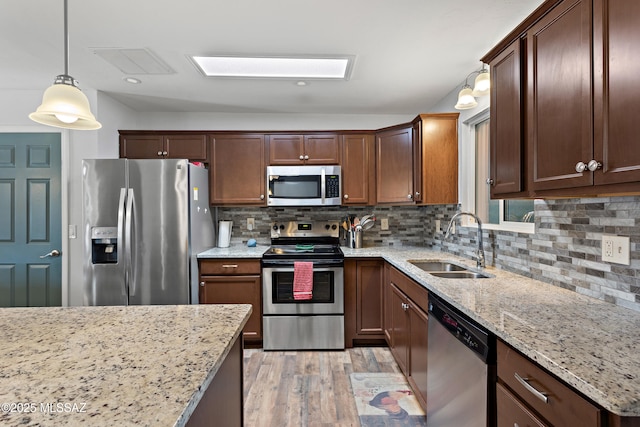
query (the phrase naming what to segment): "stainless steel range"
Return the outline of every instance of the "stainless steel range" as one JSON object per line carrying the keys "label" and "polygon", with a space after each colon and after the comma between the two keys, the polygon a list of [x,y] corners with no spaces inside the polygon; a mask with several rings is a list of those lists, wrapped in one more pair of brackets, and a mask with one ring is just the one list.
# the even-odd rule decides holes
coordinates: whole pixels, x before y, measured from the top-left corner
{"label": "stainless steel range", "polygon": [[[262,260],[263,304],[263,345],[265,350],[297,350],[344,349],[344,256],[339,244],[339,221],[305,222],[272,223],[271,238],[271,246],[264,254]],[[312,284],[311,293],[308,299],[297,299],[294,281],[298,283],[295,274],[300,274],[300,267],[312,271]],[[296,261],[307,264],[295,266]]]}

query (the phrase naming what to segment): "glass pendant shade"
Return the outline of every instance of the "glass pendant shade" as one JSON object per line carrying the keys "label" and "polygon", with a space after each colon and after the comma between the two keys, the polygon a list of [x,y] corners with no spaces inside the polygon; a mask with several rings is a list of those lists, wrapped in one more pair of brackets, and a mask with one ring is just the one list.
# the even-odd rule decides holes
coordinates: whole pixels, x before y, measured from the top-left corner
{"label": "glass pendant shade", "polygon": [[91,112],[87,97],[75,85],[57,82],[60,80],[56,78],[56,82],[46,90],[43,96],[42,104],[38,107],[36,111],[30,114],[29,118],[34,121],[42,124],[56,127],[81,130],[91,130],[100,129],[102,126],[95,118]]}
{"label": "glass pendant shade", "polygon": [[490,76],[488,71],[484,68],[478,75],[475,80],[474,88],[472,94],[475,97],[484,96],[489,95],[490,89]]}
{"label": "glass pendant shade", "polygon": [[464,110],[473,108],[477,106],[477,102],[473,96],[471,87],[466,84],[460,92],[459,92],[457,104],[453,107],[459,110]]}

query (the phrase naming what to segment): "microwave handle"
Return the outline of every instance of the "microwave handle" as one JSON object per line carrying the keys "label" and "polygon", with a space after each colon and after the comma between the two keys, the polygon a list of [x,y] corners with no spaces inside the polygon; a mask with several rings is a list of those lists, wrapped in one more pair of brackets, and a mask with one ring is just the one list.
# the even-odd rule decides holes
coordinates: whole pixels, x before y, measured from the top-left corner
{"label": "microwave handle", "polygon": [[321,171],[321,192],[322,204],[326,203],[325,202],[326,194],[326,175],[325,168],[322,168]]}

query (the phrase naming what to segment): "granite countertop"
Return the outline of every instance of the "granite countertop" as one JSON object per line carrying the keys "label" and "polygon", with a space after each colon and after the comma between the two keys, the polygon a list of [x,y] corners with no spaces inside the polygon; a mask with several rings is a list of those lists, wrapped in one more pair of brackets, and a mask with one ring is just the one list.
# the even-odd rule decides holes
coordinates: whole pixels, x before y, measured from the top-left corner
{"label": "granite countertop", "polygon": [[184,426],[240,333],[251,312],[251,305],[183,305],[179,306],[138,306],[47,308],[0,308],[0,399],[0,424],[12,426],[129,426]]}
{"label": "granite countertop", "polygon": [[[377,247],[354,249],[342,247],[346,258],[383,258],[430,291],[437,294],[503,340],[612,413],[622,416],[640,416],[640,340],[637,335],[640,330],[640,313],[539,281],[491,267],[483,270],[492,277],[484,279],[448,279],[432,276],[407,261],[414,260],[447,260],[476,271],[475,261],[448,254],[417,247]],[[238,257],[244,250],[239,244],[226,257]],[[214,248],[207,257],[225,257]],[[253,251],[251,257],[259,258],[262,252]]]}

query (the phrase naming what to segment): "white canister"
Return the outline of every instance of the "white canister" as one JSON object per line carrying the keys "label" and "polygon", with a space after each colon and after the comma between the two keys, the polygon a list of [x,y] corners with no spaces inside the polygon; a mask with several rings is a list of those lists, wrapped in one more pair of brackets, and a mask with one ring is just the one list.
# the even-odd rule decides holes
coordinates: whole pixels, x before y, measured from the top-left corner
{"label": "white canister", "polygon": [[218,234],[218,247],[229,247],[231,238],[233,221],[219,221]]}

